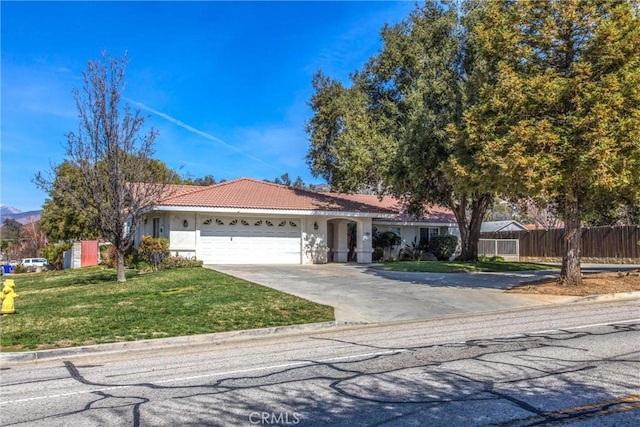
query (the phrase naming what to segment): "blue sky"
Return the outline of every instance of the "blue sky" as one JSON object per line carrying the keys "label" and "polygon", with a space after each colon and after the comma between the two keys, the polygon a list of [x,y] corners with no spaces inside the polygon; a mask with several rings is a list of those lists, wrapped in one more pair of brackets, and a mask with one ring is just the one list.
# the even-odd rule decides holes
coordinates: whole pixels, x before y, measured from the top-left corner
{"label": "blue sky", "polygon": [[88,59],[99,59],[102,49],[116,57],[128,51],[127,87],[124,95],[148,117],[147,125],[159,130],[155,156],[182,175],[191,174],[194,178],[212,174],[217,180],[246,176],[261,179],[272,179],[286,172],[293,178],[299,175],[307,182],[323,182],[311,176],[304,159],[308,146],[305,124],[312,114],[307,103],[312,94],[311,79],[317,69],[346,82],[349,73],[360,67],[381,47],[379,33],[385,23],[394,23],[404,19],[415,5],[412,1],[384,2],[11,2],[1,1],[1,184],[0,203],[14,206],[24,211],[40,209],[47,195],[31,182],[35,174],[61,162],[64,157],[65,133],[77,129],[77,116],[71,89],[82,87],[81,75]]}

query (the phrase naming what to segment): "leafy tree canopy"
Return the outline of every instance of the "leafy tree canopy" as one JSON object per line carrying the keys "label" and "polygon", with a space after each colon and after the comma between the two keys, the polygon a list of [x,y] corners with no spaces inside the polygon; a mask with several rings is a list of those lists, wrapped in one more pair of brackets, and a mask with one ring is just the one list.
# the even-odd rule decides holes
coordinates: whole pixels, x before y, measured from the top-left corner
{"label": "leafy tree canopy", "polygon": [[273,181],[274,183],[291,187],[298,188],[314,190],[316,187],[312,184],[306,184],[302,178],[303,177],[297,176],[296,179],[292,182],[287,172],[279,177],[276,177]]}
{"label": "leafy tree canopy", "polygon": [[361,69],[352,74],[349,88],[319,72],[313,79],[314,94],[310,103],[314,114],[307,127],[310,143],[307,160],[313,173],[324,177],[336,191],[351,192],[370,187],[380,193],[391,193],[405,201],[413,213],[421,214],[426,204],[440,204],[450,207],[455,214],[461,233],[462,259],[477,259],[477,247],[481,222],[493,199],[492,183],[487,170],[475,166],[473,155],[479,149],[467,145],[463,136],[463,114],[476,102],[478,87],[488,76],[486,63],[478,61],[468,35],[468,27],[481,18],[484,10],[481,3],[468,4],[463,11],[453,4],[428,1],[422,6],[416,7],[404,22],[382,29],[383,49]]}
{"label": "leafy tree canopy", "polygon": [[96,224],[97,218],[96,212],[88,206],[79,207],[73,198],[73,194],[63,190],[69,187],[79,186],[81,170],[69,162],[64,162],[57,167],[52,189],[49,193],[50,197],[45,202],[40,223],[41,228],[51,242],[75,240],[80,239],[94,239],[100,237]]}
{"label": "leafy tree canopy", "polygon": [[490,1],[485,19],[476,22],[471,31],[480,56],[495,59],[491,71],[495,78],[481,86],[480,99],[464,116],[466,139],[476,150],[475,161],[484,168],[495,171],[495,184],[502,193],[518,197],[527,196],[555,202],[565,224],[567,252],[564,258],[561,276],[567,284],[580,284],[580,225],[587,215],[601,209],[603,204],[613,206],[624,200],[635,200],[640,190],[640,24],[637,1],[612,1],[546,0],[542,1]]}
{"label": "leafy tree canopy", "polygon": [[[174,183],[181,184],[190,185],[207,186],[212,185],[217,183],[213,175],[207,175],[203,177],[199,177],[195,178],[189,174],[179,182]],[[219,182],[225,182],[223,180]]]}
{"label": "leafy tree canopy", "polygon": [[23,226],[20,222],[12,218],[7,218],[3,221],[2,228],[2,236],[3,240],[8,240],[15,241],[20,240],[21,236],[22,236]]}

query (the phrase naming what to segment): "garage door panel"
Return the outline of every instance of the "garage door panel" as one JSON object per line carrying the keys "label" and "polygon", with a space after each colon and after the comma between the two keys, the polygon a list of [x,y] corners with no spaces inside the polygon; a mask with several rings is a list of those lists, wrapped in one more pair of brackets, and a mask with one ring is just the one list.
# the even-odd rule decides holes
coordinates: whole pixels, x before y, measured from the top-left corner
{"label": "garage door panel", "polygon": [[295,220],[266,218],[231,218],[217,217],[204,221],[200,233],[199,246],[199,258],[208,264],[299,264],[301,260],[301,243],[299,222]]}

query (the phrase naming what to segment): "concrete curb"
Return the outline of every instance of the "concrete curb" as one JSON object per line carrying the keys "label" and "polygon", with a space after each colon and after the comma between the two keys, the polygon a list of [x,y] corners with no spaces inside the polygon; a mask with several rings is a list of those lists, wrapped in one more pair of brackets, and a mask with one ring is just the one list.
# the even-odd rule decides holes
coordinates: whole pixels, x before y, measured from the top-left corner
{"label": "concrete curb", "polygon": [[618,300],[633,299],[640,298],[640,291],[631,291],[625,292],[608,294],[590,295],[591,296],[578,297],[567,302],[569,303],[583,302],[592,301],[611,301]]}
{"label": "concrete curb", "polygon": [[368,323],[342,322],[332,321],[317,323],[282,326],[266,328],[176,337],[111,343],[46,350],[23,352],[0,352],[0,362],[37,362],[43,360],[50,360],[58,358],[78,356],[93,354],[105,354],[129,351],[139,351],[159,349],[166,349],[184,346],[215,344],[237,340],[243,340],[274,335],[279,335],[283,336],[336,328],[363,325]]}

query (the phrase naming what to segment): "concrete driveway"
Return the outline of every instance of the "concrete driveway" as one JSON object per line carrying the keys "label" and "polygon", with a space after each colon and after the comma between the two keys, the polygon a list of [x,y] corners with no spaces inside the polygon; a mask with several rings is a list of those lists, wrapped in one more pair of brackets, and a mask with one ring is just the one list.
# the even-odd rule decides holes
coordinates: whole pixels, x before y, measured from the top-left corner
{"label": "concrete driveway", "polygon": [[381,271],[365,266],[341,264],[319,265],[289,265],[285,266],[263,265],[224,265],[206,266],[212,269],[316,302],[334,307],[336,320],[340,322],[364,322],[369,323],[419,319],[450,314],[487,311],[567,301],[576,297],[555,297],[535,295],[505,294],[503,290],[518,283],[553,276],[553,272],[477,273],[470,274],[464,273],[410,273]]}

